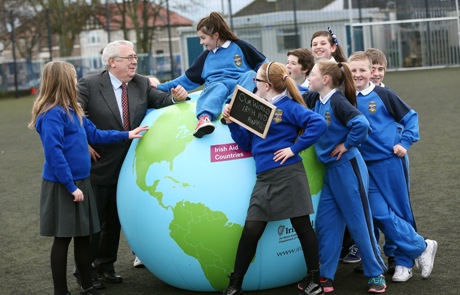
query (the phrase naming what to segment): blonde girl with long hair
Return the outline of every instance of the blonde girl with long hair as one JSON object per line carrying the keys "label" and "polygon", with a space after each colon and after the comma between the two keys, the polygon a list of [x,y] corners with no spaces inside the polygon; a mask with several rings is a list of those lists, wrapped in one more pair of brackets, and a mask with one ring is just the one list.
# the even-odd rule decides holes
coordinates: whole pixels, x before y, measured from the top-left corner
{"label": "blonde girl with long hair", "polygon": [[51,253],[51,268],[55,295],[70,294],[67,285],[67,259],[69,242],[74,239],[74,256],[75,262],[81,273],[81,294],[96,295],[102,294],[93,288],[91,278],[90,235],[100,231],[99,219],[89,177],[91,167],[88,143],[106,144],[141,137],[140,132],[147,130],[147,127],[139,127],[131,131],[99,130],[84,115],[83,111],[77,102],[77,81],[75,68],[72,64],[61,61],[54,61],[46,64],[42,72],[40,90],[34,102],[32,110],[32,118],[28,126],[39,133],[44,151],[45,162],[43,166],[41,191],[40,196],[40,235],[54,237]]}

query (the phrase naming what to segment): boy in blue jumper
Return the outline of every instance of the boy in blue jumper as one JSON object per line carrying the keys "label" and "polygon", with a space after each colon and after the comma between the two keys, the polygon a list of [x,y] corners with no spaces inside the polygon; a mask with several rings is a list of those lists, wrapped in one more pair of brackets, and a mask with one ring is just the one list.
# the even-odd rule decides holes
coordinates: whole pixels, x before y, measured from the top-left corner
{"label": "boy in blue jumper", "polygon": [[[387,67],[387,60],[385,54],[380,50],[376,48],[368,48],[365,52],[371,59],[372,65],[372,69],[370,81],[376,85],[382,87],[386,87],[383,82],[385,75]],[[395,245],[392,245],[390,241],[385,240],[383,248],[385,254],[388,258],[388,268],[387,273],[394,275],[395,271],[395,262],[394,253]],[[412,215],[412,212],[408,212],[411,216],[406,216],[406,220],[411,220],[414,222],[411,222],[414,228],[417,230],[414,217]],[[406,153],[405,159],[406,171],[409,171],[409,159]],[[377,241],[379,240],[380,234],[379,230],[376,226],[375,231]],[[362,272],[362,266],[360,265],[354,269],[359,272]],[[400,126],[401,131],[403,126]],[[409,173],[407,173],[408,178],[409,177]],[[408,179],[408,185],[410,184]]]}
{"label": "boy in blue jumper", "polygon": [[372,69],[372,63],[369,55],[362,51],[357,51],[350,56],[348,60],[353,76],[357,93],[357,107],[366,116],[373,130],[368,139],[359,148],[368,168],[370,178],[369,187],[369,199],[375,224],[384,234],[386,240],[396,247],[394,251],[396,270],[392,280],[396,282],[405,282],[412,276],[412,268],[415,260],[416,267],[421,268],[421,274],[423,278],[428,278],[432,271],[437,248],[437,241],[425,239],[417,233],[413,225],[413,220],[409,220],[406,216],[413,216],[409,200],[408,176],[404,159],[408,150],[413,143],[419,140],[418,123],[418,114],[412,109],[392,91],[386,88],[375,86],[370,80]]}
{"label": "boy in blue jumper", "polygon": [[370,56],[372,64],[372,74],[370,79],[372,83],[374,83],[376,86],[385,87],[384,83],[383,82],[387,66],[387,60],[384,53],[380,50],[376,48],[369,48],[364,52]]}
{"label": "boy in blue jumper", "polygon": [[183,86],[187,91],[192,90],[204,84],[204,88],[197,101],[196,114],[199,121],[193,135],[199,138],[214,131],[215,126],[212,122],[220,116],[224,102],[231,99],[236,85],[240,85],[247,89],[254,89],[253,80],[255,73],[262,63],[266,62],[266,57],[251,45],[240,39],[232,32],[220,14],[216,12],[212,12],[209,16],[201,19],[197,26],[197,33],[200,38],[200,44],[204,45],[206,49],[203,53],[199,55],[190,68],[181,76],[171,81],[157,85],[158,90],[169,91],[179,85]]}

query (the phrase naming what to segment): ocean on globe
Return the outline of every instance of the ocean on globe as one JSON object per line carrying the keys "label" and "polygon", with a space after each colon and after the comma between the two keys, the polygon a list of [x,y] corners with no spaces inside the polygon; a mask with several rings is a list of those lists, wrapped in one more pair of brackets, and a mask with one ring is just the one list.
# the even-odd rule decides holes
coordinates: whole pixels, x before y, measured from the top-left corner
{"label": "ocean on globe", "polygon": [[[244,224],[249,200],[256,178],[254,161],[250,153],[241,150],[232,140],[228,127],[216,121],[216,130],[211,134],[198,139],[192,135],[197,123],[195,112],[197,93],[191,93],[191,101],[148,112],[141,125],[150,127],[141,139],[134,140],[126,157],[119,176],[117,199],[120,220],[124,234],[132,250],[141,260],[151,273],[164,282],[175,287],[192,291],[211,292],[225,289],[228,284],[228,275],[232,272],[238,243]],[[244,279],[243,289],[248,291],[268,289],[292,284],[300,280],[307,271],[299,241],[289,219],[269,223],[259,242],[256,254]],[[316,160],[314,152],[311,148],[302,153],[303,163],[307,170],[313,203],[316,210],[322,185],[324,168]],[[311,218],[314,226],[314,214]]]}

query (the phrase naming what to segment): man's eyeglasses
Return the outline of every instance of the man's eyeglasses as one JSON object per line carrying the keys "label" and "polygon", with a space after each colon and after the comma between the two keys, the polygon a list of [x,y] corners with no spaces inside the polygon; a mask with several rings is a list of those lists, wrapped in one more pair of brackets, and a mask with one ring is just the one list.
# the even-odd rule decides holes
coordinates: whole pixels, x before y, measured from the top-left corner
{"label": "man's eyeglasses", "polygon": [[255,77],[254,76],[253,80],[256,85],[258,81],[259,82],[268,83],[267,81],[262,80]]}
{"label": "man's eyeglasses", "polygon": [[116,56],[116,58],[126,59],[130,62],[132,62],[134,60],[138,61],[136,60],[138,60],[138,56],[136,55],[131,55],[127,56]]}

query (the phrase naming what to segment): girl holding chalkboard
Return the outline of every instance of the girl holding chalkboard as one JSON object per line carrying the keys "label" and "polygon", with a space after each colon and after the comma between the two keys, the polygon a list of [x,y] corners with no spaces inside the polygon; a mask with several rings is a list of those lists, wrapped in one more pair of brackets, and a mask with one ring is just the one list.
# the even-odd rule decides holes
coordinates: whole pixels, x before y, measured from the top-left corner
{"label": "girl holding chalkboard", "polygon": [[306,108],[295,81],[288,75],[286,67],[280,63],[269,62],[262,65],[258,71],[254,80],[258,90],[257,94],[277,107],[276,111],[265,139],[254,134],[235,123],[230,118],[230,105],[226,105],[223,112],[223,116],[227,121],[233,140],[244,150],[252,152],[256,166],[257,179],[252,194],[243,231],[239,243],[233,272],[230,277],[229,287],[222,293],[226,295],[242,294],[242,282],[248,268],[255,254],[258,242],[263,233],[268,222],[289,218],[297,234],[304,252],[304,256],[308,269],[309,284],[303,290],[303,294],[323,294],[319,279],[319,264],[317,239],[308,215],[313,213],[313,207],[305,170],[299,153],[311,146],[323,135],[327,128],[326,122],[320,115]]}
{"label": "girl holding chalkboard", "polygon": [[[364,275],[369,278],[368,285],[369,293],[385,293],[386,283],[383,274],[386,268],[381,256],[375,236],[371,211],[368,196],[369,177],[367,169],[358,147],[366,141],[371,130],[369,122],[356,106],[356,92],[351,71],[347,64],[323,59],[317,62],[313,68],[309,77],[310,84],[309,88],[311,92],[304,95],[307,106],[319,114],[327,120],[328,126],[327,132],[319,138],[314,147],[319,161],[325,165],[324,181],[316,217],[316,229],[318,236],[321,280],[325,292],[330,292],[334,290],[332,283],[336,272],[342,245],[342,238],[346,225],[361,253]],[[340,86],[344,84],[344,94],[340,90]]]}
{"label": "girl holding chalkboard", "polygon": [[221,15],[214,11],[210,15],[200,20],[197,26],[197,33],[200,39],[200,43],[207,49],[198,56],[190,68],[181,76],[171,81],[157,85],[158,90],[169,91],[179,85],[182,85],[188,91],[192,90],[204,84],[204,88],[197,101],[196,114],[199,121],[193,134],[194,136],[199,138],[214,131],[215,127],[212,121],[216,120],[220,116],[224,102],[232,95],[236,85],[240,85],[245,88],[249,89],[253,89],[253,78],[260,65],[266,61],[266,57],[254,47],[246,42],[239,39],[231,30]]}

